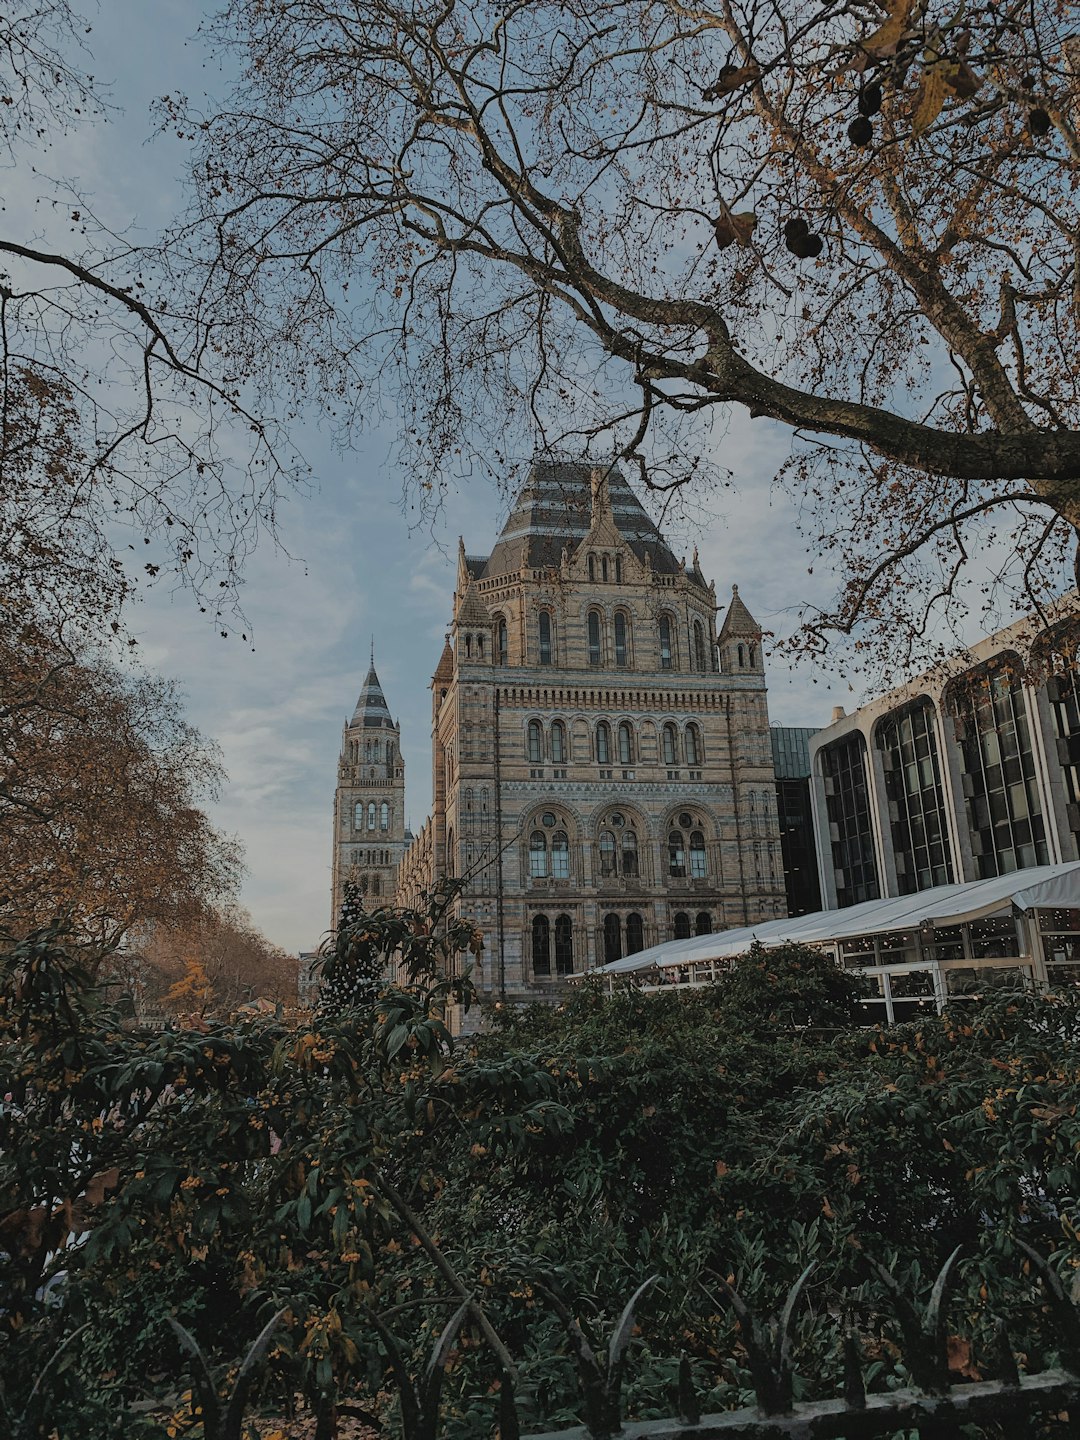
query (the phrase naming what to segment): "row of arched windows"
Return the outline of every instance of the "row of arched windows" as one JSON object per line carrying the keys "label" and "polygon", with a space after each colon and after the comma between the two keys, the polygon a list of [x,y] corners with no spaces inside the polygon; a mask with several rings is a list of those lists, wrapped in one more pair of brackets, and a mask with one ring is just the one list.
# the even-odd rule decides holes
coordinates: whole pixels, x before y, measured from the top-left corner
{"label": "row of arched windows", "polygon": [[[369,737],[362,744],[363,764],[378,764],[383,757],[383,742],[376,738]],[[348,743],[348,756],[351,764],[359,764],[361,755],[361,744],[359,740],[353,740]],[[388,739],[385,743],[385,761],[386,765],[392,765],[395,757],[395,742]]]}
{"label": "row of arched windows", "polygon": [[573,929],[570,915],[562,914],[557,917],[553,929],[547,915],[536,915],[532,922],[532,966],[534,975],[546,976],[552,974],[552,939],[554,934],[554,962],[556,975],[568,975],[573,973]]}
{"label": "row of arched windows", "polygon": [[[597,722],[593,736],[593,758],[598,765],[631,765],[640,759],[640,747],[633,725],[627,721],[618,722],[613,735],[611,724],[604,720]],[[570,760],[566,724],[561,720],[552,720],[546,746],[543,724],[535,719],[528,722],[526,733],[526,748],[528,763],[538,765],[548,760],[555,765],[565,764]],[[693,721],[685,726],[681,738],[674,722],[666,722],[661,729],[661,762],[670,767],[685,763],[691,767],[701,766],[704,759],[700,728]]]}
{"label": "row of arched windows", "polygon": [[[588,664],[595,668],[607,667],[626,668],[634,664],[634,637],[632,616],[625,610],[617,610],[609,623],[605,614],[595,607],[586,612],[586,639]],[[664,612],[656,620],[656,637],[661,670],[681,669],[677,622],[674,615]],[[703,620],[694,618],[690,630],[688,663],[690,669],[704,672],[716,670],[714,650]],[[557,664],[556,625],[554,612],[541,608],[536,617],[537,662],[544,667]],[[499,615],[495,622],[495,659],[500,666],[509,664],[508,624],[505,617]],[[472,657],[474,643],[471,636],[465,636],[466,658]],[[483,639],[477,635],[475,642],[478,658],[483,658]]]}
{"label": "row of arched windows", "polygon": [[[617,810],[600,829],[596,841],[599,879],[640,877],[640,849],[638,833],[633,821]],[[679,828],[671,827],[667,839],[667,875],[672,878],[705,879],[708,873],[708,858],[704,830],[699,819],[687,812],[678,815]],[[571,870],[571,849],[569,835],[565,828],[544,829],[538,826],[529,835],[529,874],[531,879],[569,879]],[[554,811],[542,816],[543,823],[549,826],[558,824]]]}
{"label": "row of arched windows", "polygon": [[[531,924],[531,955],[533,976],[568,975],[574,973],[573,928],[571,917],[567,914],[557,916],[553,925],[548,915],[540,914],[533,917]],[[645,949],[644,921],[640,913],[632,912],[624,917],[611,911],[603,919],[603,962],[607,964]],[[673,938],[687,938],[692,934],[705,935],[712,933],[712,918],[708,912],[699,912],[692,923],[690,914],[679,910],[673,917]]]}
{"label": "row of arched windows", "polygon": [[[380,831],[388,831],[390,827],[390,805],[384,801],[377,805],[375,801],[368,801],[366,808],[366,829],[373,832],[377,826]],[[359,831],[365,828],[365,803],[360,801],[354,805],[353,829]]]}

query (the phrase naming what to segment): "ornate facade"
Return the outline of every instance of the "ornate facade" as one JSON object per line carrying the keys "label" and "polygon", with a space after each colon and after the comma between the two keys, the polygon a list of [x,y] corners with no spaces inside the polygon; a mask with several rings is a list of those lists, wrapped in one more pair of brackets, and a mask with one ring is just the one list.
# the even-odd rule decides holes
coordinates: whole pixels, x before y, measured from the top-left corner
{"label": "ornate facade", "polygon": [[488,935],[481,989],[490,998],[513,1003],[556,995],[565,977],[671,937],[774,918],[786,913],[760,631],[735,588],[718,635],[716,589],[701,573],[696,552],[689,567],[678,561],[618,470],[547,462],[535,464],[491,555],[471,556],[460,550],[451,629],[433,679],[433,811],[398,871],[398,901],[413,904],[441,873],[468,878],[461,905]]}
{"label": "ornate facade", "polygon": [[336,925],[340,912],[345,880],[354,880],[373,905],[390,903],[394,899],[397,868],[411,839],[405,824],[404,766],[400,750],[400,727],[392,719],[375,669],[373,656],[353,714],[344,727],[335,795],[331,927]]}

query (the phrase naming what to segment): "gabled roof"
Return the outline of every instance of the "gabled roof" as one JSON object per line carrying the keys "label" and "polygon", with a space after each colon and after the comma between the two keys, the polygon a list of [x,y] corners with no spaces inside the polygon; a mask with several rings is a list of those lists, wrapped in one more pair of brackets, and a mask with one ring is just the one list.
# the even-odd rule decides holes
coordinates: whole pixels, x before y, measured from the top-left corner
{"label": "gabled roof", "polygon": [[[593,471],[598,468],[587,462],[540,460],[533,463],[512,511],[482,572],[485,578],[515,573],[522,568],[559,568],[564,548],[571,553],[589,532],[593,521]],[[648,556],[653,570],[661,574],[677,574],[680,568],[677,560],[620,471],[614,465],[604,471],[610,513],[621,536],[641,562]],[[474,562],[476,557],[470,557],[470,573]]]}
{"label": "gabled roof", "polygon": [[760,638],[762,633],[761,629],[739,596],[738,585],[732,585],[732,599],[722,625],[719,636],[720,640],[741,635]]}
{"label": "gabled roof", "polygon": [[349,725],[367,728],[395,728],[379,680],[372,662],[362,688],[351,720]]}

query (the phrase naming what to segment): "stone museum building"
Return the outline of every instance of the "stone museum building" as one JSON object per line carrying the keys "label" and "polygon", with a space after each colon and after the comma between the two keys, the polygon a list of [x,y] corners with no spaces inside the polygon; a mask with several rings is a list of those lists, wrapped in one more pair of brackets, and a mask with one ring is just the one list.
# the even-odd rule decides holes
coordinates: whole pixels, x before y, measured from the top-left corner
{"label": "stone museum building", "polygon": [[372,667],[344,737],[335,810],[335,906],[343,877],[352,868],[371,895],[414,905],[442,874],[467,880],[459,905],[487,934],[480,988],[488,998],[513,1003],[555,996],[565,978],[664,940],[782,916],[786,907],[760,629],[737,590],[719,607],[714,583],[701,574],[696,550],[690,565],[676,557],[618,469],[544,460],[533,465],[492,553],[473,556],[460,548],[450,630],[432,680],[432,815],[415,837],[405,837],[399,737]]}

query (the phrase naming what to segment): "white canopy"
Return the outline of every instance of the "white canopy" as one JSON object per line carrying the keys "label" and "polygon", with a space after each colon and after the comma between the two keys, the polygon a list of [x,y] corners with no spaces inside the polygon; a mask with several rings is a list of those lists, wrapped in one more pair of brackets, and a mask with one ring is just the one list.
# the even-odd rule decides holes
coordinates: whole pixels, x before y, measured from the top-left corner
{"label": "white canopy", "polygon": [[869,901],[842,909],[764,922],[756,925],[667,942],[597,968],[594,973],[616,975],[733,957],[745,953],[756,940],[769,948],[790,943],[827,943],[868,935],[910,930],[927,922],[947,927],[1016,908],[1080,907],[1080,861],[1031,868],[984,880],[936,887],[911,895]]}

